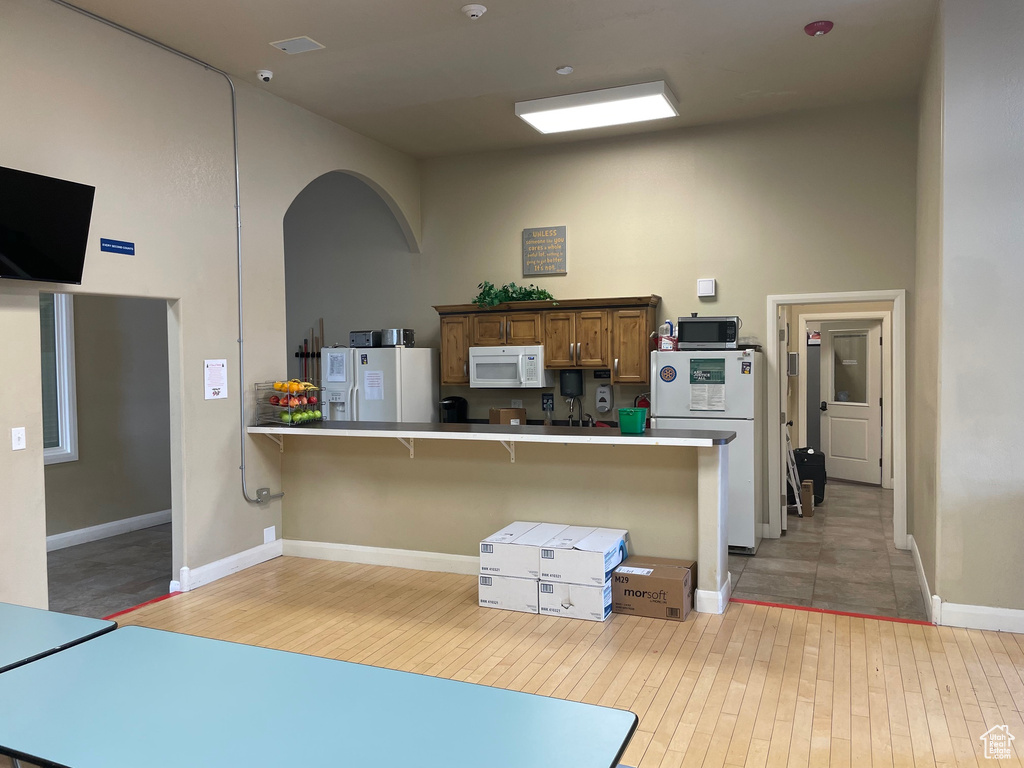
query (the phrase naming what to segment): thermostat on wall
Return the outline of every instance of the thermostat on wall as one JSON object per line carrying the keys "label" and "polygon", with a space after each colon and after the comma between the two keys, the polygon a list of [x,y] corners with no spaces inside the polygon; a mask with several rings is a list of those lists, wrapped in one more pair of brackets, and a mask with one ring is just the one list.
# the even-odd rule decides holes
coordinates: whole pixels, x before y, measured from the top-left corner
{"label": "thermostat on wall", "polygon": [[716,294],[716,280],[712,278],[706,279],[697,279],[697,297],[714,297]]}

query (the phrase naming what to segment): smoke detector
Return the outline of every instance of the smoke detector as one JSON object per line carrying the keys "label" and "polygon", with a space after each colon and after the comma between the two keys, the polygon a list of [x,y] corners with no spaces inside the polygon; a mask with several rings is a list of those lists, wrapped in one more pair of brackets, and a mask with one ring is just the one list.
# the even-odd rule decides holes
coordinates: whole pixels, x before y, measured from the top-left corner
{"label": "smoke detector", "polygon": [[822,36],[830,32],[834,26],[834,22],[827,20],[819,20],[807,24],[804,28],[805,33],[809,36],[816,37]]}
{"label": "smoke detector", "polygon": [[566,75],[571,74],[574,70],[573,66],[568,65],[564,65],[556,68],[556,73],[560,75]]}
{"label": "smoke detector", "polygon": [[470,20],[475,20],[481,17],[488,10],[485,6],[478,4],[469,4],[462,7],[462,11]]}

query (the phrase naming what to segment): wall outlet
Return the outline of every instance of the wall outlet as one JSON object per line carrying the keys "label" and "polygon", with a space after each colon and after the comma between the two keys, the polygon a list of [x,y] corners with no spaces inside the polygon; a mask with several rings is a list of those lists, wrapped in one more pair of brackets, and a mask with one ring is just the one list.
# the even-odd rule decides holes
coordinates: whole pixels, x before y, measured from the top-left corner
{"label": "wall outlet", "polygon": [[519,399],[512,399],[511,402],[511,408],[517,408],[519,409],[523,408],[523,400]]}
{"label": "wall outlet", "polygon": [[26,446],[26,427],[16,427],[11,429],[12,441],[12,451],[25,450]]}
{"label": "wall outlet", "polygon": [[276,539],[276,526],[270,526],[265,528],[264,529],[264,544],[268,544],[274,542]]}

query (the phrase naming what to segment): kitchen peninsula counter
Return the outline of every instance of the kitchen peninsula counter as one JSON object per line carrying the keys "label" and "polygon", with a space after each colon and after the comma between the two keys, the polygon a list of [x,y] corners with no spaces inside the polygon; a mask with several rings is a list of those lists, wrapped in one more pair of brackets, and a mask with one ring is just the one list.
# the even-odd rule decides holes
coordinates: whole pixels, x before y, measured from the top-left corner
{"label": "kitchen peninsula counter", "polygon": [[282,449],[282,518],[285,555],[476,574],[478,541],[517,519],[629,529],[634,553],[691,559],[698,561],[695,610],[722,614],[731,594],[727,555],[726,496],[730,431],[652,429],[640,434],[621,434],[617,428],[522,425],[355,422],[325,422],[300,426],[249,427],[248,432],[273,439]]}
{"label": "kitchen peninsula counter", "polygon": [[282,435],[307,435],[349,437],[382,437],[416,439],[468,440],[509,442],[538,442],[572,444],[637,445],[656,445],[690,447],[710,447],[730,443],[737,433],[729,431],[650,429],[640,434],[621,434],[618,428],[525,425],[430,423],[354,422],[334,421],[316,423],[298,427],[250,427],[248,431],[253,434]]}

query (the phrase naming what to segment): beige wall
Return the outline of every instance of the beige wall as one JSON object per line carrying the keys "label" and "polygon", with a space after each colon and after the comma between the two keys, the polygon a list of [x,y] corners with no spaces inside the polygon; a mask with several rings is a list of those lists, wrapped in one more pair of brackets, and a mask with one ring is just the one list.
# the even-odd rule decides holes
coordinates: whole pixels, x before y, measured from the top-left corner
{"label": "beige wall", "polygon": [[469,555],[477,554],[480,540],[515,520],[628,528],[635,552],[649,555],[696,559],[696,449],[681,448],[604,446],[517,443],[515,464],[499,443],[417,440],[415,460],[396,439],[326,438],[287,438],[283,463],[286,495],[285,538]]}
{"label": "beige wall", "polygon": [[945,601],[1024,610],[1024,560],[1020,555],[1024,532],[1024,453],[1021,448],[1024,420],[1020,397],[1024,380],[1024,358],[1015,353],[1004,330],[1018,327],[1024,280],[1024,65],[1020,42],[1024,34],[1024,6],[1017,0],[989,0],[980,15],[972,3],[946,1],[942,7],[943,39],[942,168],[941,329],[938,341],[938,374],[942,394],[938,404],[937,497],[938,519],[936,593]]}
{"label": "beige wall", "polygon": [[[0,601],[36,606],[47,606],[47,584],[45,534],[45,512],[42,492],[43,482],[42,408],[39,399],[31,394],[40,392],[40,335],[38,291],[25,284],[0,288],[0,322],[4,335],[0,348],[0,379],[6,392],[25,392],[26,396],[0,398],[0,539]],[[11,429],[26,426],[27,449],[11,453],[8,441]],[[25,369],[25,360],[34,360],[35,376]]]}
{"label": "beige wall", "polygon": [[936,593],[937,486],[940,385],[939,376],[942,305],[942,102],[943,78],[942,21],[937,19],[919,100],[919,127],[917,229],[915,328],[915,344],[909,351],[908,413],[914,428],[908,431],[908,530],[913,536],[931,592]]}
{"label": "beige wall", "polygon": [[[0,164],[92,184],[97,190],[83,284],[73,292],[173,299],[168,335],[170,362],[172,504],[178,522],[173,566],[196,567],[263,543],[263,527],[280,524],[280,504],[255,507],[242,500],[239,481],[238,368],[234,201],[229,90],[221,77],[54,4],[13,0],[0,4],[0,27],[5,31],[0,63],[7,74],[0,83]],[[242,191],[247,383],[277,377],[285,362],[282,221],[291,199],[311,180],[330,170],[346,169],[375,179],[414,232],[419,230],[418,170],[411,159],[240,82],[238,96]],[[2,546],[18,555],[0,558],[0,598],[45,605],[44,487],[39,408],[6,398],[0,402],[0,426],[26,423],[29,449],[22,454],[0,453],[5,522]],[[0,288],[0,332],[4,336],[2,375],[30,392],[40,391],[38,309],[29,323],[25,315],[39,288],[4,283]],[[249,441],[250,494],[259,486],[279,487],[279,454],[269,441]],[[230,379],[228,400],[204,401],[201,369],[205,358],[228,358]],[[99,236],[135,241],[136,256],[99,253]]]}
{"label": "beige wall", "polygon": [[[691,313],[740,315],[744,322],[741,337],[763,343],[767,294],[912,287],[913,278],[916,129],[914,105],[882,103],[607,141],[582,142],[545,149],[485,154],[427,161],[423,164],[424,254],[437,259],[437,269],[421,287],[424,298],[401,296],[417,302],[457,303],[470,301],[480,280],[521,282],[521,229],[559,223],[568,226],[568,276],[533,280],[559,298],[660,294],[664,318]],[[718,299],[701,303],[695,297],[697,277],[717,277]]]}
{"label": "beige wall", "polygon": [[166,302],[159,300],[78,295],[74,300],[76,383],[78,410],[78,460],[45,466],[47,535],[51,535],[169,509],[171,505],[169,388]]}

